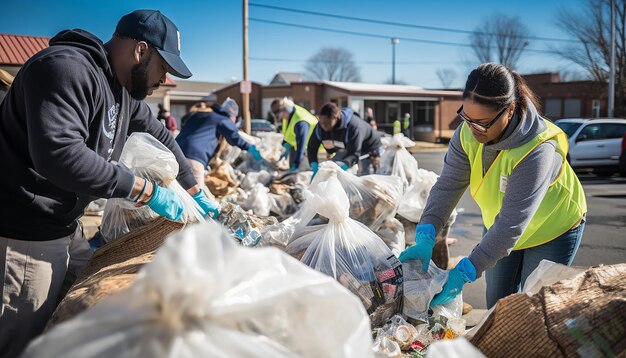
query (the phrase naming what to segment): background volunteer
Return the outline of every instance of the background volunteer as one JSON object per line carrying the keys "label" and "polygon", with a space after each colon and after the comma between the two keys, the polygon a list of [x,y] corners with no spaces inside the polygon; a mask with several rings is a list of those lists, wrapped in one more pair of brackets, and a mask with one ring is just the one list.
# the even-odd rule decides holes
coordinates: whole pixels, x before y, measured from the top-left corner
{"label": "background volunteer", "polygon": [[239,108],[235,100],[228,97],[221,106],[216,104],[205,110],[195,112],[186,119],[185,125],[179,134],[175,139],[192,167],[197,183],[201,186],[205,186],[205,170],[216,153],[218,149],[220,137],[224,137],[229,144],[250,152],[256,160],[263,160],[255,146],[250,144],[240,137],[235,123]]}
{"label": "background volunteer", "polygon": [[[375,130],[355,112],[349,108],[340,109],[335,103],[326,103],[319,112],[319,122],[315,127],[309,143],[308,156],[314,173],[318,171],[317,150],[321,144],[329,154],[335,154],[332,160],[345,170],[359,163],[359,175],[368,174],[376,171],[371,169],[373,163],[380,155],[382,148],[380,137]],[[361,155],[367,155],[366,159],[360,160]]]}
{"label": "background volunteer", "polygon": [[[312,128],[318,123],[317,118],[304,108],[294,104],[291,100],[284,98],[274,100],[271,105],[271,110],[276,120],[282,122],[281,132],[284,136],[284,142],[283,144],[284,150],[280,158],[284,158],[289,157],[289,161],[290,171],[305,170],[309,170],[309,164],[305,156],[308,143],[312,132]],[[317,151],[315,151],[315,158],[317,158]]]}

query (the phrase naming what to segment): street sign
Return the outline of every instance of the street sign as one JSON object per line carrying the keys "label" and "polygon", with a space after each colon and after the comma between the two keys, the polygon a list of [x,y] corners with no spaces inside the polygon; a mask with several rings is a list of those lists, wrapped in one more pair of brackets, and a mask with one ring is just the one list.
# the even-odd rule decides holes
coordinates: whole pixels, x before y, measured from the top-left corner
{"label": "street sign", "polygon": [[243,94],[250,94],[252,88],[251,83],[252,82],[243,80],[243,81],[240,82],[240,93]]}

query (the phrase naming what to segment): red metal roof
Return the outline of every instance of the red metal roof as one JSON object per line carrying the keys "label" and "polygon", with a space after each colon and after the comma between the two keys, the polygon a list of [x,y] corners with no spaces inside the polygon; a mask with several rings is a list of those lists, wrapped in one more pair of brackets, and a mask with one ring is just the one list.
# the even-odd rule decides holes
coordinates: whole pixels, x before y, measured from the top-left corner
{"label": "red metal roof", "polygon": [[21,66],[32,56],[43,49],[48,48],[48,43],[50,38],[46,37],[32,36],[5,34],[0,34],[0,65],[10,65]]}
{"label": "red metal roof", "polygon": [[[31,57],[38,52],[48,47],[50,37],[33,36],[9,34],[0,34],[0,65],[4,65],[21,66]],[[163,85],[164,86],[176,87],[176,83],[168,74]]]}

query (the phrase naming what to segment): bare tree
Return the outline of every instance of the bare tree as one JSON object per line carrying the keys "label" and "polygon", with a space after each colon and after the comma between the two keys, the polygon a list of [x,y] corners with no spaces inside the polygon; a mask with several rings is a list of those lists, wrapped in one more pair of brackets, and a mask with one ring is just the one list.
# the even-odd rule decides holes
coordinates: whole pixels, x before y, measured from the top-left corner
{"label": "bare tree", "polygon": [[496,62],[512,68],[515,68],[525,49],[528,44],[529,29],[516,17],[500,14],[494,14],[485,20],[482,24],[478,26],[470,36],[470,41],[475,58],[481,63],[490,62]]}
{"label": "bare tree", "polygon": [[354,60],[351,52],[343,48],[323,47],[306,61],[305,69],[312,78],[318,80],[356,82],[360,82],[360,71]]}
{"label": "bare tree", "polygon": [[[607,81],[610,61],[610,0],[586,0],[585,6],[581,9],[576,10],[568,8],[562,8],[557,15],[557,25],[578,42],[553,48],[554,52],[559,56],[580,66],[595,80],[603,83]],[[615,115],[626,115],[626,0],[615,0],[616,50],[616,88]]]}
{"label": "bare tree", "polygon": [[437,69],[436,73],[441,83],[443,88],[450,88],[450,87],[456,78],[457,74],[454,70],[449,68],[444,68],[446,69]]}

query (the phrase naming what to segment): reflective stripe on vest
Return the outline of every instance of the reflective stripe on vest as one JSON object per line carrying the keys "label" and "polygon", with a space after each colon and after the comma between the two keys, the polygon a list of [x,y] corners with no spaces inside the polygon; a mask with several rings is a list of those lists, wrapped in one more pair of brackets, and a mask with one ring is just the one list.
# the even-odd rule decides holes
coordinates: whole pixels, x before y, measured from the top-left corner
{"label": "reflective stripe on vest", "polygon": [[297,150],[297,146],[295,130],[295,126],[298,122],[303,121],[307,122],[309,125],[309,129],[305,145],[308,144],[310,138],[313,132],[314,127],[318,123],[317,118],[304,108],[294,104],[295,111],[291,117],[291,118],[287,126],[286,124],[287,120],[283,120],[282,133],[284,136],[284,141],[291,145],[294,150]]}
{"label": "reflective stripe on vest", "polygon": [[462,124],[460,136],[463,149],[469,158],[471,170],[470,183],[470,193],[480,208],[485,228],[490,229],[501,209],[506,190],[508,178],[516,166],[539,145],[549,140],[555,140],[557,144],[557,150],[563,158],[562,167],[558,177],[549,187],[535,214],[514,247],[514,250],[526,249],[546,243],[558,237],[575,226],[587,211],[586,201],[583,189],[577,177],[565,159],[568,151],[568,142],[566,136],[561,129],[547,120],[541,119],[546,123],[547,129],[525,144],[515,148],[501,151],[483,177],[483,161],[482,156],[484,146],[475,139],[466,123]]}

